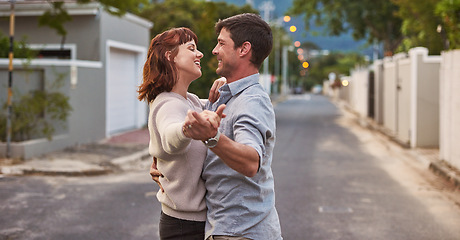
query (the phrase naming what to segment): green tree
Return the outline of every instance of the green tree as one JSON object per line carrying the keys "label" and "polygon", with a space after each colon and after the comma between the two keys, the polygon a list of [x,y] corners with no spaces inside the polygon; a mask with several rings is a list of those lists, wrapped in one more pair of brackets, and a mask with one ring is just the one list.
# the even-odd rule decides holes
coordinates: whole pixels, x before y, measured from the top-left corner
{"label": "green tree", "polygon": [[413,47],[422,46],[429,49],[430,54],[440,54],[441,51],[448,48],[447,39],[444,31],[440,32],[442,21],[441,17],[435,14],[436,5],[439,3],[439,0],[426,0],[422,1],[410,0],[390,0],[399,7],[396,13],[403,21],[401,30],[404,35],[404,39],[398,50],[406,52]]}
{"label": "green tree", "polygon": [[336,36],[346,33],[351,32],[354,39],[367,39],[368,43],[372,44],[376,41],[383,43],[384,49],[387,55],[392,55],[402,41],[403,37],[401,31],[402,20],[393,13],[398,10],[398,6],[389,1],[361,0],[342,0],[338,1],[322,0],[294,0],[292,6],[288,12],[289,14],[300,15],[304,14],[307,31],[310,29],[310,23],[312,22],[318,26],[325,26],[325,34]]}
{"label": "green tree", "polygon": [[206,2],[203,0],[170,0],[166,1],[155,1],[151,4],[147,6],[141,11],[140,16],[149,20],[154,23],[151,33],[152,38],[156,35],[168,29],[175,27],[188,27],[198,35],[198,49],[205,54],[201,61],[202,71],[202,77],[192,83],[189,90],[202,98],[207,98],[209,90],[214,80],[218,78],[215,72],[217,65],[217,60],[212,54],[212,50],[215,46],[217,42],[217,36],[215,32],[214,26],[217,21],[231,16],[237,14],[247,12],[257,13],[257,11],[248,5],[240,7],[232,4],[228,4],[224,2]]}
{"label": "green tree", "polygon": [[455,49],[460,48],[460,0],[440,0],[436,6],[435,10],[435,14],[440,17],[442,22],[442,26],[445,28],[440,30],[445,33],[448,40],[448,49]]}

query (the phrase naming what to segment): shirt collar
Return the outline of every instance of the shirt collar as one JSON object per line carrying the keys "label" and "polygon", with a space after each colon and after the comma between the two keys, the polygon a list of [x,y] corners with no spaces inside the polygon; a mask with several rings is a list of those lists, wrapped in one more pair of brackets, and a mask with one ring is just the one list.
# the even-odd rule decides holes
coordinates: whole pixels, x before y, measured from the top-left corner
{"label": "shirt collar", "polygon": [[258,83],[259,79],[259,73],[257,73],[241,79],[240,79],[234,82],[228,84],[228,87],[231,94],[233,96],[239,93],[248,87]]}
{"label": "shirt collar", "polygon": [[218,91],[219,91],[220,95],[219,99],[214,103],[212,104],[208,102],[206,109],[208,109],[214,111],[216,110],[218,106],[222,104],[226,104],[231,98],[241,92],[245,89],[249,87],[258,83],[259,79],[259,73],[257,73],[244,78],[243,78],[231,83],[223,85]]}

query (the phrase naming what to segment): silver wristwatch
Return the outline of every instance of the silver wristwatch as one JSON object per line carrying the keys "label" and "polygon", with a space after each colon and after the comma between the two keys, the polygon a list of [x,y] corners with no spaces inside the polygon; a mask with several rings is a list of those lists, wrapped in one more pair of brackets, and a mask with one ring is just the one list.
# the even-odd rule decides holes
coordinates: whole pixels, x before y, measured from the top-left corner
{"label": "silver wristwatch", "polygon": [[212,148],[216,146],[218,144],[218,140],[219,140],[221,134],[219,130],[218,129],[216,136],[203,141],[203,142],[208,148]]}

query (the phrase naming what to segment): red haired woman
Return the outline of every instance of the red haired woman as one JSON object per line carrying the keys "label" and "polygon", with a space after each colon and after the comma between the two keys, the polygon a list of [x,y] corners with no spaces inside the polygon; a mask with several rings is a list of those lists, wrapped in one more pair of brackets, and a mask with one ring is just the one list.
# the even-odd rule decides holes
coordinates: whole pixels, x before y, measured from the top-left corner
{"label": "red haired woman", "polygon": [[[204,103],[195,95],[188,92],[189,85],[202,75],[200,61],[203,55],[197,48],[197,36],[189,28],[173,28],[155,36],[152,40],[149,49],[143,72],[143,82],[139,87],[139,100],[147,100],[150,110],[148,124],[150,135],[149,152],[157,161],[156,166],[162,174],[159,180],[162,187],[157,193],[157,197],[162,206],[159,229],[161,239],[204,239],[204,231],[206,216],[205,190],[204,182],[201,177],[202,166],[208,149],[201,141],[191,139],[186,130],[192,131],[193,125],[184,126],[188,110],[200,112],[209,122],[207,127],[217,130],[222,116],[223,108],[215,112],[203,111]],[[221,80],[215,82],[210,93],[210,100],[217,95],[216,89],[225,82]]]}

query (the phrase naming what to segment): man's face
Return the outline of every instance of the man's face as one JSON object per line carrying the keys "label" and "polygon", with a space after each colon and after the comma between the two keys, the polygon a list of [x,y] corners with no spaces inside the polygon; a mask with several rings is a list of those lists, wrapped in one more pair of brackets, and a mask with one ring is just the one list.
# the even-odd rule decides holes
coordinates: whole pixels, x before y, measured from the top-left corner
{"label": "man's face", "polygon": [[217,44],[212,52],[217,58],[218,62],[218,66],[216,70],[217,74],[228,79],[230,78],[236,68],[238,61],[238,57],[237,53],[238,49],[234,49],[234,43],[230,36],[230,32],[223,28],[220,33],[217,39]]}

